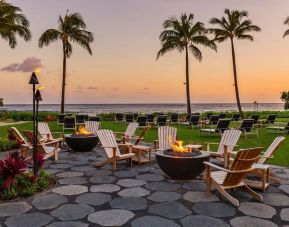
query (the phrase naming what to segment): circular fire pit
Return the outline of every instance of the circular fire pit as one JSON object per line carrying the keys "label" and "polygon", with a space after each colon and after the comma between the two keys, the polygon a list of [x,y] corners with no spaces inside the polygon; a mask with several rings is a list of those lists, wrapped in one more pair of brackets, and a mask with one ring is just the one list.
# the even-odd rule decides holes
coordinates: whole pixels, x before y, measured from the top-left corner
{"label": "circular fire pit", "polygon": [[170,150],[166,150],[168,151],[157,151],[156,154],[156,159],[160,167],[167,175],[173,179],[194,179],[204,171],[205,167],[206,166],[202,163],[205,161],[209,161],[210,157],[210,156],[209,152],[199,151],[188,152],[187,154],[178,154],[178,152],[174,152]]}
{"label": "circular fire pit", "polygon": [[71,135],[65,135],[65,140],[67,145],[71,150],[76,151],[84,152],[86,151],[90,151],[94,148],[95,148],[99,141],[98,137],[97,136],[93,134],[87,135],[77,135],[73,134]]}

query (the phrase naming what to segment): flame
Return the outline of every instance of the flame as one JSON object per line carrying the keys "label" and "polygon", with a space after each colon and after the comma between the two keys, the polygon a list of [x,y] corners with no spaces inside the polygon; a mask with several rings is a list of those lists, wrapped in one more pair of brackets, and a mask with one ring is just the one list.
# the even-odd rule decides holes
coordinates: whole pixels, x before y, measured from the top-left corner
{"label": "flame", "polygon": [[36,74],[40,74],[41,70],[41,69],[42,68],[38,67],[34,69],[34,71]]}
{"label": "flame", "polygon": [[189,152],[189,148],[184,147],[183,144],[184,141],[178,140],[177,140],[173,143],[171,142],[170,144],[172,149],[176,152]]}
{"label": "flame", "polygon": [[88,135],[93,134],[87,130],[86,130],[85,126],[81,125],[80,125],[77,130],[76,134],[79,135]]}
{"label": "flame", "polygon": [[41,90],[45,89],[45,87],[44,86],[40,86],[36,89]]}

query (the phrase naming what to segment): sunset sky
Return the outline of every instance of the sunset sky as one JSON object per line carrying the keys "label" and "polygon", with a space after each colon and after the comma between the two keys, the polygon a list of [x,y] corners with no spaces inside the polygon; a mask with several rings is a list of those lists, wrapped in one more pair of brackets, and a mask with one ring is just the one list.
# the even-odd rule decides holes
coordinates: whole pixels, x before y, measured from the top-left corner
{"label": "sunset sky", "polygon": [[[31,103],[31,89],[28,83],[32,69],[40,65],[39,81],[45,88],[43,92],[44,103],[60,103],[61,85],[62,57],[61,42],[52,43],[49,47],[38,48],[38,38],[47,28],[56,27],[59,14],[64,15],[67,9],[71,12],[80,12],[87,24],[87,29],[94,33],[95,40],[92,45],[93,55],[89,55],[84,49],[74,46],[73,55],[68,61],[68,69],[66,103],[185,103],[185,88],[183,84],[185,77],[185,55],[175,51],[168,54],[156,61],[156,54],[160,47],[158,36],[162,30],[162,24],[164,20],[173,15],[178,16],[182,13],[193,13],[196,20],[204,22],[208,26],[209,18],[222,16],[225,8],[247,10],[254,23],[262,28],[262,32],[254,34],[255,42],[241,41],[236,42],[236,50],[241,102],[280,102],[280,91],[289,90],[289,38],[282,39],[284,31],[289,28],[283,25],[283,21],[289,14],[289,1],[282,0],[149,0],[20,0],[6,0],[22,8],[24,14],[29,18],[33,37],[27,44],[20,39],[15,50],[10,49],[7,42],[0,39],[1,56],[0,61],[0,97],[4,98],[4,103]],[[200,47],[203,53],[203,60],[200,64],[191,54],[190,59],[191,91],[191,99],[192,103],[235,102],[233,82],[231,53],[229,42],[218,45],[218,52]]]}

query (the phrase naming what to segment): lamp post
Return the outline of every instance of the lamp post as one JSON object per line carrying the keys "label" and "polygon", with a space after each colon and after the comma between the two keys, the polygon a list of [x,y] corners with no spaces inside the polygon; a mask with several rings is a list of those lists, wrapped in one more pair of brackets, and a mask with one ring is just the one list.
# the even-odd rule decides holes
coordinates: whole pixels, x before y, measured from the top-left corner
{"label": "lamp post", "polygon": [[33,169],[35,176],[37,173],[37,141],[36,126],[35,121],[36,123],[35,108],[35,90],[36,84],[39,84],[37,77],[35,73],[36,72],[33,72],[30,79],[29,84],[33,85],[32,86],[33,94],[33,131],[34,135],[33,142]]}
{"label": "lamp post", "polygon": [[[36,109],[35,114],[35,138],[37,138],[38,132],[38,118],[39,102],[43,100],[42,99],[41,94],[39,89],[38,88],[35,94]],[[38,168],[37,155],[37,148],[36,150],[36,161],[35,165],[36,169],[35,168],[36,173],[38,172]],[[36,141],[37,143],[37,140]]]}

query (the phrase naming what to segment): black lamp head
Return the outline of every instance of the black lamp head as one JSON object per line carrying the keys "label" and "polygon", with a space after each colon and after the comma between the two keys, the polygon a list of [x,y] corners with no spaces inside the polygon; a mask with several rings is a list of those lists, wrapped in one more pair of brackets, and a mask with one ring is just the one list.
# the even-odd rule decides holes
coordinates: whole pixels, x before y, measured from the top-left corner
{"label": "black lamp head", "polygon": [[34,84],[32,85],[39,84],[37,77],[35,73],[36,72],[33,72],[30,79],[29,84]]}
{"label": "black lamp head", "polygon": [[38,88],[35,94],[35,99],[37,102],[42,101],[43,101],[41,95],[40,91]]}

